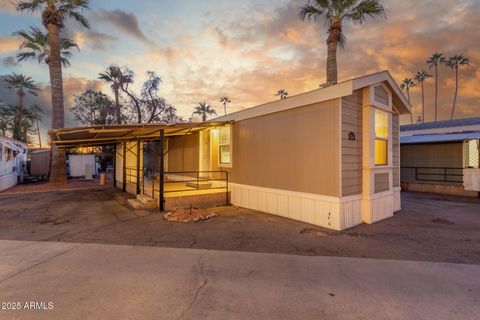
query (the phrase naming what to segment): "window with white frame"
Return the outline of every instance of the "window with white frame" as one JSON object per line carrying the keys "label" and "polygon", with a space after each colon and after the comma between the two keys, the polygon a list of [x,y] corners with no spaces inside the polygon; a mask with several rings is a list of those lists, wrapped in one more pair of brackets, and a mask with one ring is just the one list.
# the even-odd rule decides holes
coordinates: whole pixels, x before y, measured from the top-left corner
{"label": "window with white frame", "polygon": [[220,127],[219,132],[219,161],[220,165],[231,165],[231,126],[227,125],[228,126],[224,126]]}
{"label": "window with white frame", "polygon": [[375,130],[374,145],[375,165],[378,166],[384,165],[388,165],[388,149],[389,127],[389,118],[388,113],[379,110],[375,110]]}

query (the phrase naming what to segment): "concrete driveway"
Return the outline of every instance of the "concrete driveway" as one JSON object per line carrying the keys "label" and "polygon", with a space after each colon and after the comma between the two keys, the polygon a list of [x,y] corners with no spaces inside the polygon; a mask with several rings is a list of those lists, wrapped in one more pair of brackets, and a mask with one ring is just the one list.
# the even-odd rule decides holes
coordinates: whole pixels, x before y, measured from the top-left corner
{"label": "concrete driveway", "polygon": [[[21,310],[0,310],[0,319],[223,319],[477,319],[480,312],[480,266],[439,263],[330,257],[312,257],[292,255],[188,249],[89,244],[12,241],[2,240],[0,244],[0,302],[20,302]],[[24,310],[25,302],[51,302],[52,310]]]}
{"label": "concrete driveway", "polygon": [[391,218],[372,225],[361,225],[346,231],[338,232],[251,210],[230,208],[219,213],[217,218],[202,223],[188,224],[166,222],[158,211],[135,211],[126,206],[127,194],[108,188],[104,190],[86,190],[8,195],[0,195],[0,240],[29,240],[111,244],[256,252],[308,255],[358,257],[404,260],[435,261],[480,264],[480,199],[473,199],[414,193],[403,193],[403,210]]}

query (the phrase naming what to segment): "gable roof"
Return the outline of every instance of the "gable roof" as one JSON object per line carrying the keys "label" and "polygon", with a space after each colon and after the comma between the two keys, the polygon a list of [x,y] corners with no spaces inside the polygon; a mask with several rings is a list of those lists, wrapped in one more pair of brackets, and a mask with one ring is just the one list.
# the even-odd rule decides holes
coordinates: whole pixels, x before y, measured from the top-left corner
{"label": "gable roof", "polygon": [[274,101],[215,118],[211,121],[237,121],[273,113],[307,105],[351,95],[355,90],[379,83],[384,82],[392,92],[393,102],[400,114],[406,114],[410,113],[411,106],[410,104],[388,71],[383,71],[372,74],[347,80],[328,86],[288,97],[286,99]]}
{"label": "gable roof", "polygon": [[402,125],[399,130],[403,132],[407,131],[435,129],[466,126],[480,125],[480,117],[474,117],[472,118],[456,119],[452,120],[448,120],[433,122],[429,122],[417,124]]}

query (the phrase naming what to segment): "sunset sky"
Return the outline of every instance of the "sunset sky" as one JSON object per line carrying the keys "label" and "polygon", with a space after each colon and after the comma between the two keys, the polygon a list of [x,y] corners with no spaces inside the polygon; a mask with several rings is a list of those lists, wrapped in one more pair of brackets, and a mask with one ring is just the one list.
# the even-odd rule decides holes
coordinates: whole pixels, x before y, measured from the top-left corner
{"label": "sunset sky", "polygon": [[[84,12],[92,24],[92,30],[86,30],[74,23],[68,23],[66,34],[76,40],[81,49],[71,60],[71,67],[64,70],[65,108],[71,107],[74,95],[91,88],[111,94],[111,89],[96,78],[110,64],[129,67],[137,74],[137,84],[144,80],[146,70],[152,70],[162,76],[161,94],[179,110],[179,114],[188,119],[198,101],[205,100],[214,106],[220,115],[223,108],[218,100],[225,94],[232,100],[231,111],[254,106],[275,99],[273,94],[282,87],[291,95],[314,89],[325,80],[326,32],[322,25],[299,21],[296,14],[305,0],[178,0],[174,1],[146,0],[126,1],[100,0],[91,1],[91,9]],[[360,27],[348,24],[343,28],[348,41],[345,49],[339,51],[339,80],[387,69],[398,82],[423,68],[429,70],[424,60],[435,51],[450,55],[461,53],[470,58],[471,64],[461,70],[457,118],[480,116],[480,0],[455,1],[451,0],[405,1],[384,0],[388,16],[386,20]],[[50,127],[48,67],[35,62],[17,63],[15,59],[18,43],[11,33],[32,26],[41,26],[40,16],[16,12],[11,0],[0,0],[0,79],[12,72],[27,74],[40,83],[43,89],[37,100],[47,109],[43,127]],[[446,119],[452,103],[454,87],[454,72],[443,65],[440,69],[440,119]],[[426,85],[427,122],[432,119],[434,81],[430,78]],[[420,112],[420,88],[416,87],[412,92],[415,118]],[[10,104],[15,97],[5,89],[0,87],[0,99]],[[71,115],[68,115],[67,126],[74,126]]]}

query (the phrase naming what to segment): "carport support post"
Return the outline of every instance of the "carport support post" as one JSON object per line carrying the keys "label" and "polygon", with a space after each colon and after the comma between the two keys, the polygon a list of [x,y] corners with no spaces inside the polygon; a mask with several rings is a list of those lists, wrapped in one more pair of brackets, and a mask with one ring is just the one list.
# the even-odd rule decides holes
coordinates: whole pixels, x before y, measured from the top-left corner
{"label": "carport support post", "polygon": [[122,172],[123,177],[122,180],[122,191],[125,192],[126,192],[126,142],[123,142],[122,145],[123,156],[122,157]]}
{"label": "carport support post", "polygon": [[159,208],[160,212],[165,210],[164,195],[164,139],[164,129],[160,129],[160,159],[159,186]]}
{"label": "carport support post", "polygon": [[117,150],[117,146],[115,143],[114,147],[113,166],[113,185],[115,189],[117,185],[116,180],[116,162]]}
{"label": "carport support post", "polygon": [[140,194],[140,154],[141,150],[140,145],[140,140],[137,140],[137,150],[136,155],[137,159],[136,170],[137,172],[136,177],[137,175],[136,184],[136,193],[139,194]]}

